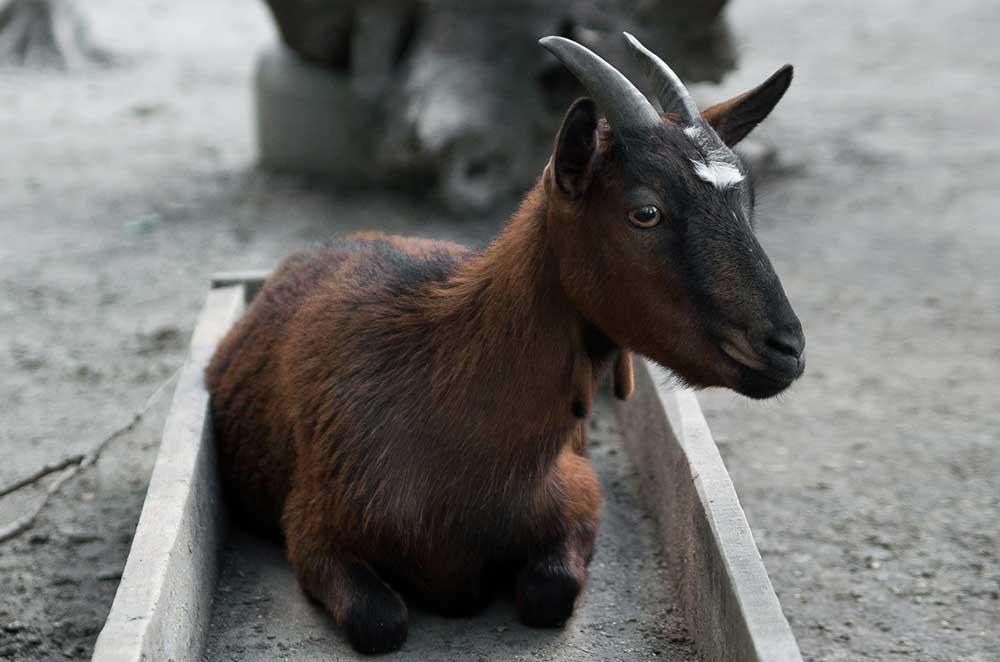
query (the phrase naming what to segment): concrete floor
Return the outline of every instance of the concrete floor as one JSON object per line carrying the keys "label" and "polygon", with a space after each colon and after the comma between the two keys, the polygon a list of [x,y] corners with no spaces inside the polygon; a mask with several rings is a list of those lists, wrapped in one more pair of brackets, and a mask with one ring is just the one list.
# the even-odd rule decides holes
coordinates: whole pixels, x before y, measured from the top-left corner
{"label": "concrete floor", "polygon": [[719,391],[701,398],[761,547],[763,557],[808,660],[957,660],[983,662],[1000,660],[1000,225],[1000,134],[991,110],[1000,104],[996,73],[1000,68],[1000,4],[975,0],[811,3],[767,0],[733,3],[733,20],[745,45],[741,71],[725,84],[735,92],[787,60],[796,64],[796,82],[761,135],[781,148],[785,175],[767,186],[761,202],[759,233],[806,328],[808,365],[804,379],[780,400],[760,406]]}
{"label": "concrete floor", "polygon": [[[704,100],[744,90],[788,60],[798,65],[793,90],[758,135],[780,149],[782,166],[760,182],[759,233],[807,329],[809,364],[805,378],[785,397],[760,406],[719,391],[702,398],[806,660],[996,661],[1000,644],[1000,264],[1000,140],[992,110],[1000,104],[1000,5],[989,0],[806,3],[789,0],[732,0],[731,21],[742,48],[742,66],[721,89],[698,90]],[[134,411],[179,364],[211,270],[270,266],[294,246],[352,228],[371,227],[477,242],[489,236],[499,218],[457,223],[432,209],[389,195],[332,195],[314,184],[255,173],[248,83],[254,51],[274,37],[261,3],[224,0],[211,3],[167,3],[160,0],[95,0],[84,4],[99,39],[127,57],[117,68],[65,74],[0,72],[0,319],[1,485],[69,453],[86,450]],[[141,501],[163,411],[156,408],[140,429],[113,443],[101,464],[64,489],[30,534],[0,547],[0,659],[47,660],[87,657],[111,600]],[[32,491],[0,502],[0,521],[8,522],[40,496]]]}

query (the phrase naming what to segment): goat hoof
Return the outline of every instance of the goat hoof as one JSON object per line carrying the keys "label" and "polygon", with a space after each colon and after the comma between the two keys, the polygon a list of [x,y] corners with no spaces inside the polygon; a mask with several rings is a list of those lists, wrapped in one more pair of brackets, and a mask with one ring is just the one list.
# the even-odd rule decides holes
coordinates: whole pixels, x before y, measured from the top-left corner
{"label": "goat hoof", "polygon": [[386,593],[370,594],[360,601],[358,605],[349,608],[343,624],[348,640],[356,651],[363,654],[372,655],[387,653],[399,650],[407,639],[408,619],[407,606],[396,594]]}
{"label": "goat hoof", "polygon": [[517,607],[521,621],[527,626],[545,628],[561,626],[572,614],[577,596],[580,590],[580,583],[576,578],[564,572],[548,572],[538,569],[529,569],[522,572],[518,579],[516,594]]}

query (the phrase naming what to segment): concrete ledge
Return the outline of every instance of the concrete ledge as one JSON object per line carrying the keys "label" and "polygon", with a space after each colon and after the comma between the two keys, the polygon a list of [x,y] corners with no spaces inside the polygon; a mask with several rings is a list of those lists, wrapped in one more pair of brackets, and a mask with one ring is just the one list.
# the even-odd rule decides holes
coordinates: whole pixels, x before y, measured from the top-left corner
{"label": "concrete ledge", "polygon": [[705,662],[802,662],[802,657],[767,574],[731,480],[693,391],[671,389],[669,375],[654,363],[636,362],[636,389],[632,400],[618,406],[626,447],[640,473],[643,492],[651,512],[657,516],[660,534],[691,630]]}
{"label": "concrete ledge", "polygon": [[181,370],[142,510],[123,575],[108,618],[98,638],[92,659],[96,662],[138,662],[142,660],[184,661],[197,659],[201,654],[217,573],[217,557],[225,529],[216,474],[216,459],[211,437],[207,392],[203,384],[203,370],[219,341],[245,308],[242,285],[211,290],[192,337],[190,356]]}
{"label": "concrete ledge", "polygon": [[243,287],[244,299],[245,304],[249,304],[259,291],[269,273],[268,271],[258,270],[246,270],[242,271],[236,271],[218,272],[212,275],[211,280],[211,288],[224,288],[238,286]]}

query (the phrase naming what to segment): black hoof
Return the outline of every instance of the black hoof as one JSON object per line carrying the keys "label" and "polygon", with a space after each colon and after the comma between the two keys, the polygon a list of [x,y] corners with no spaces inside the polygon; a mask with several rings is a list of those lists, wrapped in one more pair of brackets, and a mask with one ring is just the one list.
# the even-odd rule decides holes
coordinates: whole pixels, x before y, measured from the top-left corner
{"label": "black hoof", "polygon": [[528,626],[544,628],[561,626],[572,614],[577,596],[580,590],[580,584],[574,577],[564,572],[547,572],[536,569],[529,569],[522,572],[518,579],[516,594],[517,608],[522,622]]}
{"label": "black hoof", "polygon": [[356,607],[350,609],[343,624],[348,639],[355,650],[362,654],[371,655],[387,653],[399,650],[407,639],[408,617],[406,606],[398,596],[388,593],[371,595]]}

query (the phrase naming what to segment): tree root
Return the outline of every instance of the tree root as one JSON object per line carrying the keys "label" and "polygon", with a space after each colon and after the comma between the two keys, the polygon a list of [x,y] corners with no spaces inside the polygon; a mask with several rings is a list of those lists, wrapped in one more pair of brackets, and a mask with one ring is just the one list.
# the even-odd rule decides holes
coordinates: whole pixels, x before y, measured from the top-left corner
{"label": "tree root", "polygon": [[108,64],[111,60],[110,53],[92,43],[84,20],[70,0],[11,0],[0,12],[0,64],[70,69],[89,64]]}
{"label": "tree root", "polygon": [[68,456],[57,462],[45,465],[29,475],[14,482],[0,490],[0,499],[30,485],[36,485],[43,479],[52,474],[63,472],[47,486],[43,496],[27,513],[0,529],[0,544],[16,537],[31,528],[50,498],[59,491],[64,484],[76,475],[79,471],[95,464],[109,444],[134,429],[146,414],[160,399],[179,373],[179,368],[156,389],[143,406],[133,414],[129,421],[119,427],[103,438],[87,453]]}

